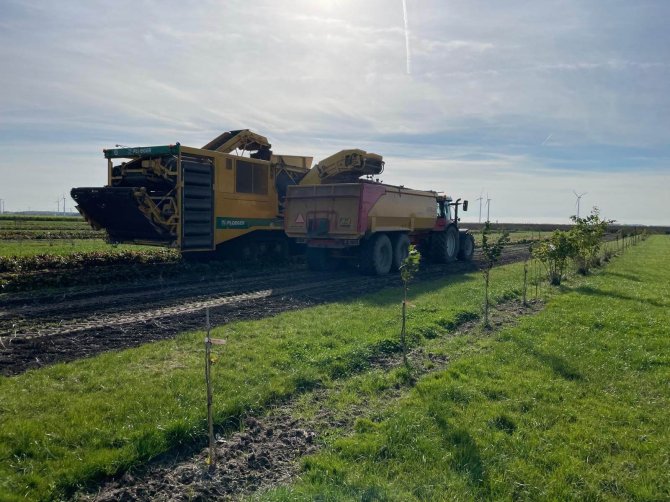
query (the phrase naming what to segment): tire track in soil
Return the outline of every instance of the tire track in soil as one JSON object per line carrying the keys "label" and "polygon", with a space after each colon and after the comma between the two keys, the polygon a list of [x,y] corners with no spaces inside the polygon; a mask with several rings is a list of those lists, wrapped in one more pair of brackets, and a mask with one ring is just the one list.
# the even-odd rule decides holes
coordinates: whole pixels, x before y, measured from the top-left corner
{"label": "tire track in soil", "polygon": [[[320,405],[312,407],[323,410],[310,420],[296,420],[298,408],[297,398],[269,410],[264,416],[256,417],[248,416],[241,419],[239,431],[229,434],[222,431],[217,437],[215,452],[218,464],[211,472],[207,466],[208,448],[191,445],[175,450],[133,473],[129,472],[102,482],[95,492],[80,492],[74,495],[75,500],[103,502],[122,500],[186,501],[193,500],[234,500],[295,481],[300,472],[299,460],[304,456],[315,453],[326,443],[328,435],[352,434],[355,421],[360,418],[371,418],[373,413],[379,413],[363,403],[346,410],[346,416],[329,408],[327,402],[336,389],[318,388],[309,392],[311,402]],[[423,375],[445,369],[449,363],[449,357],[429,352],[421,347],[409,351],[408,358],[415,371],[413,381],[386,390],[381,400],[387,409]],[[540,302],[532,302],[524,307],[517,300],[494,306],[491,314],[492,334],[504,327],[515,324],[520,316],[536,314],[544,305]],[[371,358],[368,370],[379,369],[387,370],[404,364],[400,353]],[[468,335],[479,329],[480,320],[462,322],[447,337]]]}
{"label": "tire track in soil", "polygon": [[[298,271],[293,277],[291,272],[282,272],[276,275],[219,281],[209,284],[170,287],[165,293],[168,298],[160,298],[161,294],[155,291],[123,292],[115,297],[85,298],[86,306],[81,313],[71,311],[69,315],[60,315],[59,307],[67,313],[71,302],[67,299],[36,306],[43,309],[33,319],[26,314],[31,308],[19,307],[17,317],[0,318],[0,373],[7,376],[59,362],[66,362],[112,350],[133,347],[150,342],[170,338],[180,333],[203,328],[203,310],[209,307],[212,325],[220,325],[239,320],[257,319],[326,302],[346,299],[400,284],[398,277],[394,275],[379,277],[362,276],[353,270],[326,274]],[[472,263],[458,262],[446,265],[430,265],[420,272],[418,278],[430,279],[474,270],[480,263],[477,255]],[[507,246],[500,264],[524,260],[528,255],[528,245]],[[96,301],[106,301],[106,307],[96,307]],[[220,294],[224,285],[229,294]]]}

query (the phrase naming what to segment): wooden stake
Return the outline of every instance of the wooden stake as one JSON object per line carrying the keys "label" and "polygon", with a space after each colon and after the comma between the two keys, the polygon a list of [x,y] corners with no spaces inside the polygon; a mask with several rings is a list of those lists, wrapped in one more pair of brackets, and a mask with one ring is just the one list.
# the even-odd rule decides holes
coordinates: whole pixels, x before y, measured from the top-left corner
{"label": "wooden stake", "polygon": [[207,335],[205,339],[205,352],[206,356],[205,367],[205,372],[207,399],[207,413],[208,425],[209,447],[209,471],[211,472],[215,469],[216,461],[214,447],[213,417],[212,410],[213,397],[211,381],[211,348],[212,344],[210,336],[210,322],[209,307],[206,310],[206,323]]}
{"label": "wooden stake", "polygon": [[527,286],[528,266],[528,262],[527,259],[524,263],[524,272],[523,293],[523,306],[527,306]]}
{"label": "wooden stake", "polygon": [[406,367],[408,364],[407,356],[406,339],[406,290],[405,293],[405,298],[402,303],[402,322],[401,335],[401,339],[403,354],[403,361]]}

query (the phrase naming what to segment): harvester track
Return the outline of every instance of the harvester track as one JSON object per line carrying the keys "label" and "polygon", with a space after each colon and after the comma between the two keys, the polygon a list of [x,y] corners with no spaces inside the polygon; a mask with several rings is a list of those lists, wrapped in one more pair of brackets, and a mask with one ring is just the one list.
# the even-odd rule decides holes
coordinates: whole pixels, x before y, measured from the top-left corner
{"label": "harvester track", "polygon": [[[240,278],[220,277],[205,281],[201,279],[161,281],[143,287],[131,286],[115,293],[109,288],[89,288],[77,291],[67,291],[40,297],[10,296],[0,309],[0,374],[11,375],[58,362],[69,361],[111,350],[141,345],[148,342],[172,337],[181,332],[203,328],[203,310],[209,308],[212,322],[216,325],[242,319],[256,319],[329,301],[348,298],[399,284],[399,278],[395,275],[380,277],[361,276],[355,271],[319,274],[297,267],[290,271]],[[458,262],[444,266],[430,265],[420,272],[419,278],[433,278],[476,269],[481,259],[477,252],[472,263]],[[523,260],[528,257],[528,246],[524,244],[506,246],[501,262],[506,263]]]}

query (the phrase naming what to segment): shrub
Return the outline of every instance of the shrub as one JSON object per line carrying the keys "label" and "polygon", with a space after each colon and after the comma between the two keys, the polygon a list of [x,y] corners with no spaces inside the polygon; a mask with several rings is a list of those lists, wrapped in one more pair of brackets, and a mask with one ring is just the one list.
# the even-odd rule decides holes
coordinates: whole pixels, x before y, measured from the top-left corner
{"label": "shrub", "polygon": [[598,207],[593,207],[591,213],[588,217],[584,218],[573,216],[571,218],[575,225],[570,231],[574,244],[574,249],[573,258],[577,266],[578,272],[584,275],[588,274],[592,268],[600,265],[600,252],[602,239],[608,227],[615,220],[604,220],[600,218]]}
{"label": "shrub", "polygon": [[568,259],[575,256],[576,247],[573,235],[565,231],[555,230],[549,239],[536,244],[532,248],[532,255],[540,261],[544,266],[547,272],[549,282],[553,285],[560,285],[562,278],[563,278]]}

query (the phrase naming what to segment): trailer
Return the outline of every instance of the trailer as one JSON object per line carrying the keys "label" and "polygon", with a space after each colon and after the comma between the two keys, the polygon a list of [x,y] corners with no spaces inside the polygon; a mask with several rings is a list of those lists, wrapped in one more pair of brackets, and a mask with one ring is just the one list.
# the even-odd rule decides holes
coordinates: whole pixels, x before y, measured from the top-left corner
{"label": "trailer", "polygon": [[408,253],[410,244],[416,245],[427,258],[438,263],[447,263],[458,259],[471,261],[474,251],[474,239],[467,229],[458,229],[458,209],[467,210],[468,202],[454,201],[445,195],[432,191],[422,191],[365,180],[352,183],[290,186],[287,190],[284,226],[287,236],[305,245],[308,266],[315,270],[333,269],[343,259],[357,260],[361,272],[372,275],[383,275],[399,269]]}

